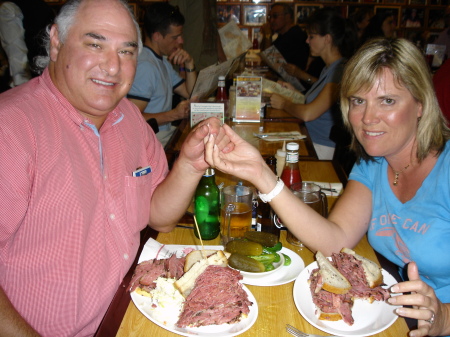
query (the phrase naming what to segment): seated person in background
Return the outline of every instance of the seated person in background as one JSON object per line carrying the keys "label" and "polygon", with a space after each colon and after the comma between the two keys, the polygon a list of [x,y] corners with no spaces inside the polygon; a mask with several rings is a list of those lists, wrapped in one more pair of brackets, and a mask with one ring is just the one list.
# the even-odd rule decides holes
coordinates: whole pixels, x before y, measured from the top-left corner
{"label": "seated person in background", "polygon": [[371,18],[369,23],[361,37],[360,41],[360,45],[364,44],[364,43],[373,38],[382,37],[389,38],[393,38],[395,35],[395,29],[396,25],[394,15],[392,11],[388,10],[389,11],[383,11],[377,13]]}
{"label": "seated person in background", "polygon": [[[215,148],[212,136],[206,146],[206,159],[212,167],[251,182],[262,194],[271,195],[270,204],[285,226],[313,252],[319,250],[327,256],[339,251],[344,247],[354,247],[367,234],[369,242],[376,251],[398,266],[405,280],[392,286],[389,291],[398,295],[389,298],[387,302],[400,307],[393,310],[400,316],[417,320],[418,326],[411,331],[409,336],[450,336],[450,260],[447,255],[450,250],[450,192],[449,188],[450,170],[450,133],[436,100],[429,70],[421,51],[406,39],[390,39],[378,38],[370,41],[361,47],[347,63],[342,80],[340,98],[342,117],[352,134],[352,148],[358,156],[358,163],[354,166],[345,190],[326,219],[305,204],[283,185],[266,164],[258,151],[239,137],[232,129],[225,125],[224,129],[236,147],[226,155]],[[275,186],[282,187],[279,193],[273,192]]]}
{"label": "seated person in background", "polygon": [[[284,3],[276,3],[271,8],[269,16],[269,22],[262,27],[261,30],[263,37],[261,44],[261,51],[266,49],[273,44],[283,56],[287,63],[285,68],[288,73],[299,78],[304,86],[309,88],[312,81],[317,78],[324,65],[322,61],[315,58],[309,59],[309,47],[306,42],[307,36],[305,31],[299,26],[294,23],[294,15],[291,5]],[[311,68],[312,72],[309,76],[300,77],[293,74],[296,70],[305,70],[312,62],[315,62]],[[272,43],[272,34],[278,34],[277,38]]]}
{"label": "seated person in background", "polygon": [[276,94],[272,95],[270,100],[272,107],[283,110],[304,121],[312,140],[319,159],[328,160],[333,158],[335,142],[330,139],[330,132],[335,122],[339,122],[340,114],[337,106],[338,92],[344,66],[346,59],[352,55],[356,47],[357,39],[353,24],[343,18],[333,9],[318,9],[307,20],[308,42],[310,46],[311,55],[320,57],[326,65],[319,78],[305,94],[305,104],[295,104]]}
{"label": "seated person in background", "polygon": [[12,0],[8,1],[0,1],[0,40],[3,48],[8,58],[10,74],[12,80],[9,86],[13,87],[26,82],[31,78],[38,75],[34,68],[34,57],[41,55],[44,51],[41,45],[41,39],[47,25],[51,24],[54,18],[54,13],[50,6],[43,0]]}
{"label": "seated person in background", "polygon": [[[69,0],[64,5],[49,32],[47,47],[50,57],[39,59],[39,64],[45,68],[42,75],[0,95],[0,320],[0,336],[91,336],[95,333],[123,278],[133,263],[140,243],[140,232],[148,225],[160,232],[167,232],[173,229],[190,204],[197,185],[208,165],[204,159],[204,137],[213,133],[219,147],[225,150],[229,140],[216,118],[204,121],[188,136],[170,173],[163,148],[135,105],[124,98],[132,83],[136,69],[138,51],[142,48],[139,27],[125,0]],[[132,175],[141,167],[151,166],[151,172],[141,176]]]}
{"label": "seated person in background", "polygon": [[[138,64],[135,78],[128,97],[141,111],[145,120],[155,118],[158,124],[159,131],[156,136],[165,147],[176,128],[171,122],[189,117],[190,102],[189,98],[197,77],[193,58],[182,48],[183,41],[182,34],[184,19],[178,8],[162,2],[152,4],[147,7],[144,18],[144,47],[138,58]],[[172,64],[178,65],[185,68],[186,74],[186,80],[180,77],[178,73],[173,69]],[[172,97],[174,91],[185,99],[172,109]]]}
{"label": "seated person in background", "polygon": [[373,8],[367,7],[363,7],[365,8],[358,8],[355,12],[351,14],[349,18],[354,22],[357,32],[358,39],[361,39],[364,32],[367,27],[368,26],[373,15]]}

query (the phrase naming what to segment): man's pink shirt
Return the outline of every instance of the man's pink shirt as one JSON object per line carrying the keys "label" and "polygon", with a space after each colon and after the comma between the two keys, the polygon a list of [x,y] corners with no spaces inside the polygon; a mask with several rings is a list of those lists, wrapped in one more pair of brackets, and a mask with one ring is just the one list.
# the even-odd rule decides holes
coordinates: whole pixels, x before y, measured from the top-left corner
{"label": "man's pink shirt", "polygon": [[[122,279],[130,267],[139,246],[139,232],[148,224],[151,194],[168,173],[167,161],[163,149],[135,106],[125,99],[109,114],[99,132],[73,108],[53,84],[47,69],[42,76],[0,95],[0,284],[17,310],[37,331],[46,336],[87,336],[95,332]],[[132,177],[132,171],[145,166],[151,166],[152,173],[141,177]]]}

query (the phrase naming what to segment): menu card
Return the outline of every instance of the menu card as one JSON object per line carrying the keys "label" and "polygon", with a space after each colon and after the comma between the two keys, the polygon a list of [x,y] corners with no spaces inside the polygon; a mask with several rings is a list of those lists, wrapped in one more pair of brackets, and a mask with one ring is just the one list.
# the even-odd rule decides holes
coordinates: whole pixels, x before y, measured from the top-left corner
{"label": "menu card", "polygon": [[260,122],[261,99],[262,89],[262,81],[261,77],[253,76],[238,76],[236,79],[236,109],[235,116],[233,120],[237,122]]}
{"label": "menu card", "polygon": [[195,125],[204,120],[211,117],[216,117],[220,119],[223,124],[224,120],[224,103],[201,103],[198,102],[194,103],[190,103],[190,123],[191,127],[195,126]]}
{"label": "menu card", "polygon": [[226,25],[219,29],[219,34],[222,46],[227,59],[231,59],[236,57],[248,51],[252,46],[252,44],[246,35],[241,31],[239,27],[233,20],[226,24]]}
{"label": "menu card", "polygon": [[260,54],[261,59],[271,68],[285,81],[291,84],[298,90],[304,92],[305,88],[297,78],[288,74],[282,65],[287,63],[283,56],[276,47],[272,45],[272,46],[268,48],[262,52]]}

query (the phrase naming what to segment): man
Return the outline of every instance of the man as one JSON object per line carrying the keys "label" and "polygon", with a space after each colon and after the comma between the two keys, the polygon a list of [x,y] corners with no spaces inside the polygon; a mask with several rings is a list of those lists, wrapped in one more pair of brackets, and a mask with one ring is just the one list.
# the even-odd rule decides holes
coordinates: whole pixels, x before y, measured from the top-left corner
{"label": "man", "polygon": [[10,86],[13,87],[26,82],[32,77],[37,76],[33,66],[34,57],[42,54],[41,39],[46,26],[51,23],[54,17],[53,11],[49,5],[42,0],[11,0],[9,1],[0,1],[0,38],[2,46],[6,53],[8,58],[10,70],[11,80]]}
{"label": "man", "polygon": [[[178,8],[166,3],[155,3],[147,7],[144,18],[144,29],[145,33],[144,48],[138,59],[138,65],[135,79],[128,96],[131,101],[137,105],[146,120],[152,118],[156,119],[159,129],[157,137],[165,147],[175,129],[171,122],[189,117],[190,105],[189,97],[195,84],[197,75],[193,58],[182,48],[183,40],[182,36],[184,19]],[[185,99],[172,110],[172,97],[173,91]],[[186,72],[186,81],[179,76],[173,69],[172,64],[182,67]]]}
{"label": "man", "polygon": [[[135,106],[124,98],[133,81],[140,46],[139,28],[126,3],[119,0],[69,0],[62,8],[49,33],[49,63],[42,75],[0,95],[0,244],[0,335],[29,336],[88,336],[94,334],[120,283],[134,260],[139,244],[140,231],[148,224],[154,229],[164,232],[172,230],[190,203],[197,184],[208,165],[204,162],[204,138],[214,136],[218,147],[225,151],[232,148],[217,119],[202,122],[188,137],[170,174],[163,149]],[[140,176],[140,172],[147,167],[147,174]]]}
{"label": "man", "polygon": [[[266,49],[272,44],[280,51],[287,63],[292,64],[305,71],[309,54],[309,45],[306,43],[307,35],[300,26],[294,24],[294,17],[292,8],[289,4],[281,3],[276,3],[271,8],[269,16],[269,24],[265,24],[262,28],[263,38],[261,46],[261,49]],[[272,37],[275,33],[279,35],[272,43]]]}

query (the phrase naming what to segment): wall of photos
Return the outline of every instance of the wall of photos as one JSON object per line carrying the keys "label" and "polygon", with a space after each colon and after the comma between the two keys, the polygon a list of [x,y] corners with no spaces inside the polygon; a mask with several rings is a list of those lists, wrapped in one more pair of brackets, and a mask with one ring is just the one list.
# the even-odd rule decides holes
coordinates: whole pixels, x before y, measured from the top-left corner
{"label": "wall of photos", "polygon": [[[444,20],[445,8],[450,5],[450,0],[324,0],[320,1],[314,0],[299,1],[295,0],[217,0],[217,8],[218,26],[221,27],[231,20],[236,21],[241,29],[251,41],[258,36],[260,28],[267,20],[271,5],[280,2],[291,3],[294,10],[296,23],[300,25],[304,24],[305,20],[311,12],[318,8],[327,7],[333,7],[346,18],[361,7],[370,7],[374,13],[381,11],[392,11],[396,18],[397,36],[407,38],[415,42],[432,43],[444,26]],[[144,7],[155,0],[131,0],[129,2],[134,11],[137,18],[141,23]],[[61,7],[65,0],[45,0],[57,10]]]}

